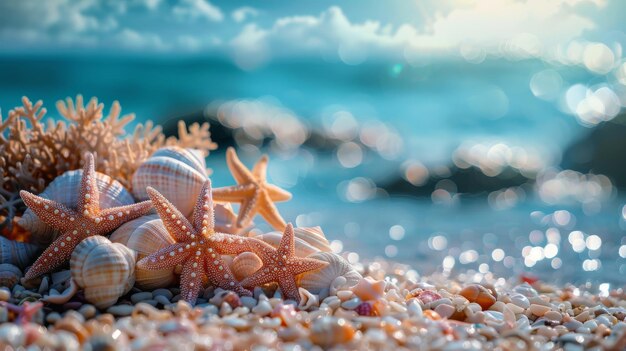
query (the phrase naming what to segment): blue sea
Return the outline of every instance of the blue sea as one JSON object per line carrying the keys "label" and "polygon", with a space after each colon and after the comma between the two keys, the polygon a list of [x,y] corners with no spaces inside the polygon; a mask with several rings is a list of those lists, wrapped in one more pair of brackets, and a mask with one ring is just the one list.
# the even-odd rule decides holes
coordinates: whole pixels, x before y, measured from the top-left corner
{"label": "blue sea", "polygon": [[[496,210],[488,200],[488,193],[455,194],[453,201],[442,203],[430,196],[389,195],[374,188],[375,195],[356,201],[346,197],[346,190],[355,179],[380,184],[399,177],[404,160],[417,160],[426,167],[435,169],[452,165],[453,153],[461,144],[475,142],[501,143],[533,152],[545,167],[559,167],[563,150],[592,131],[563,110],[563,102],[557,99],[546,101],[534,96],[529,86],[532,76],[546,69],[546,64],[535,60],[513,61],[490,59],[479,65],[451,60],[416,67],[399,63],[368,63],[356,66],[316,61],[276,62],[251,72],[241,70],[228,61],[210,57],[32,56],[27,57],[3,56],[0,60],[0,103],[3,113],[18,104],[23,95],[43,100],[54,118],[54,101],[81,93],[85,98],[96,96],[107,105],[119,99],[124,111],[137,113],[136,123],[150,120],[165,124],[223,102],[245,99],[265,101],[291,112],[310,128],[322,128],[330,111],[347,111],[359,123],[378,121],[392,128],[402,140],[401,147],[391,158],[368,152],[356,167],[346,168],[332,152],[304,148],[289,154],[271,155],[270,179],[294,192],[294,200],[278,205],[286,219],[302,226],[320,225],[337,250],[357,253],[361,260],[382,257],[412,264],[418,273],[476,271],[476,280],[488,273],[513,279],[528,271],[547,281],[607,283],[623,286],[626,282],[626,245],[623,207],[625,201],[616,190],[591,211],[585,211],[580,203],[548,204],[539,197],[532,182],[524,190],[525,195],[506,208]],[[208,157],[215,186],[230,185],[233,181],[225,166],[222,148]],[[562,78],[564,87],[578,83],[591,84],[598,79],[577,67],[555,68]],[[258,154],[244,152],[242,158],[250,167]]]}

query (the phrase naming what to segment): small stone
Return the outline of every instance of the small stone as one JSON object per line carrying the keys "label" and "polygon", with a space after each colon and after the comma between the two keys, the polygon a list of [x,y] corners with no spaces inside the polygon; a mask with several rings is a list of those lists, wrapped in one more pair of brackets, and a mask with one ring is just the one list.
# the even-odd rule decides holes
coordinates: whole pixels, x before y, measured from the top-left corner
{"label": "small stone", "polygon": [[549,320],[557,322],[561,323],[562,317],[561,313],[554,311],[548,311],[542,316]]}
{"label": "small stone", "polygon": [[530,312],[533,314],[537,316],[541,316],[545,315],[549,310],[550,312],[550,308],[546,306],[535,304],[531,304],[529,308]]}
{"label": "small stone", "polygon": [[57,312],[50,312],[46,317],[46,322],[50,324],[54,324],[55,323],[62,318],[60,314]]}
{"label": "small stone", "polygon": [[595,331],[598,325],[596,321],[594,320],[589,320],[583,323],[583,327],[585,327],[591,330],[591,331]]}
{"label": "small stone", "polygon": [[483,310],[487,310],[496,302],[496,298],[492,295],[490,291],[481,285],[477,284],[473,284],[466,287],[458,293],[468,299],[468,301],[477,303],[481,306]]}
{"label": "small stone", "polygon": [[257,302],[257,300],[252,297],[248,296],[244,296],[240,298],[242,305],[250,309],[252,309],[256,306]]}
{"label": "small stone", "polygon": [[252,308],[252,312],[257,315],[260,316],[264,316],[269,315],[272,311],[273,309],[269,301],[265,300],[260,300],[258,304],[254,307]]}
{"label": "small stone", "polygon": [[135,306],[129,305],[115,305],[110,307],[105,311],[107,312],[119,317],[128,316],[132,314],[134,307]]}
{"label": "small stone", "polygon": [[11,297],[11,291],[8,289],[3,287],[1,288],[0,289],[0,301],[9,301]]}
{"label": "small stone", "polygon": [[140,293],[136,293],[131,296],[131,300],[133,304],[136,304],[143,301],[151,299],[153,296],[154,295],[150,292],[138,292]]}
{"label": "small stone", "polygon": [[522,308],[526,309],[530,307],[530,303],[527,297],[519,293],[511,293],[509,296],[511,303]]}
{"label": "small stone", "polygon": [[97,310],[96,310],[95,306],[94,306],[90,304],[86,304],[82,306],[81,307],[78,311],[85,319],[89,319],[93,318],[96,314]]}
{"label": "small stone", "polygon": [[342,307],[348,310],[354,310],[361,302],[361,301],[358,297],[354,297],[341,303],[341,307]]}
{"label": "small stone", "polygon": [[155,290],[152,292],[152,296],[155,300],[157,296],[163,296],[167,298],[168,300],[168,301],[173,298],[174,295],[173,294],[170,290],[162,288],[160,288]]}
{"label": "small stone", "polygon": [[157,295],[155,296],[154,297],[154,301],[155,301],[164,306],[168,305],[171,303],[167,296],[163,295]]}
{"label": "small stone", "polygon": [[449,318],[453,315],[456,310],[452,305],[446,304],[440,304],[435,308],[435,312],[436,312],[443,318]]}
{"label": "small stone", "polygon": [[584,325],[584,324],[577,320],[570,320],[570,321],[563,324],[567,329],[571,331],[575,331]]}
{"label": "small stone", "polygon": [[345,343],[353,339],[355,334],[355,330],[349,321],[341,318],[327,317],[316,319],[313,323],[310,330],[310,337],[312,342],[323,347],[338,346],[336,345]]}
{"label": "small stone", "polygon": [[150,300],[145,300],[140,302],[140,303],[144,303],[149,305],[153,307],[156,307],[158,305],[158,301],[157,301],[153,299],[148,299]]}

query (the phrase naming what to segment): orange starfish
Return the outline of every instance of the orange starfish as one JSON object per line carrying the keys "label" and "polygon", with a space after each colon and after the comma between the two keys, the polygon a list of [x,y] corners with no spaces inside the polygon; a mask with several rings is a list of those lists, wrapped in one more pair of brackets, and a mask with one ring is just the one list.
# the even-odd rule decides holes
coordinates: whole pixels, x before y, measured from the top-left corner
{"label": "orange starfish", "polygon": [[99,205],[99,191],[96,183],[93,154],[88,153],[86,159],[80,186],[78,202],[74,210],[58,202],[41,197],[25,191],[19,193],[27,206],[44,222],[62,233],[42,254],[35,262],[26,274],[25,279],[30,279],[51,271],[69,260],[72,252],[76,245],[89,236],[106,234],[128,221],[147,214],[152,209],[152,204],[148,201],[130,205],[103,209]]}
{"label": "orange starfish", "polygon": [[293,226],[289,223],[285,229],[283,236],[277,249],[266,243],[259,240],[250,240],[250,247],[261,259],[263,263],[263,267],[250,276],[244,279],[241,283],[244,287],[253,287],[258,286],[272,282],[277,282],[285,298],[294,300],[299,303],[300,299],[295,279],[296,275],[315,270],[325,267],[328,263],[314,259],[306,258],[300,258],[295,256],[294,233]]}
{"label": "orange starfish", "polygon": [[181,296],[189,303],[194,304],[203,285],[202,279],[206,276],[211,283],[221,288],[235,291],[241,295],[252,296],[251,292],[243,288],[235,278],[229,267],[221,258],[222,254],[236,254],[250,250],[248,243],[253,239],[227,234],[215,232],[214,210],[211,189],[211,183],[208,179],[204,184],[196,203],[193,213],[191,223],[161,194],[151,187],[147,187],[147,192],[166,228],[177,242],[141,259],[138,263],[139,267],[151,270],[158,270],[182,264],[181,283]]}
{"label": "orange starfish", "polygon": [[268,161],[268,156],[264,154],[261,158],[255,165],[251,171],[246,168],[237,156],[235,151],[232,147],[227,149],[227,163],[230,170],[238,185],[213,189],[213,195],[216,201],[233,202],[237,202],[241,204],[236,225],[241,228],[249,224],[256,213],[258,213],[273,227],[278,230],[282,230],[287,225],[275,206],[274,202],[286,201],[292,198],[290,193],[274,185],[266,183],[266,173]]}

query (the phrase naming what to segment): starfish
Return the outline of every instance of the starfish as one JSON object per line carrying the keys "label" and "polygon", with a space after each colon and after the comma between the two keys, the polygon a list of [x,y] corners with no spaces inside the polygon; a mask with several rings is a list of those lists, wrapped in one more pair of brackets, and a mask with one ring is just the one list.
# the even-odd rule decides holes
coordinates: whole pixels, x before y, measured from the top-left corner
{"label": "starfish", "polygon": [[267,155],[263,155],[253,168],[252,171],[246,168],[236,155],[234,148],[230,147],[227,151],[226,157],[228,166],[238,185],[213,189],[213,195],[216,201],[233,202],[241,203],[236,224],[240,228],[249,224],[256,213],[258,213],[273,227],[277,230],[284,230],[286,223],[273,203],[291,199],[292,194],[274,185],[267,183],[266,178],[267,165],[269,160]]}
{"label": "starfish", "polygon": [[281,240],[277,249],[266,243],[259,240],[250,240],[250,247],[261,259],[263,263],[263,267],[250,276],[244,279],[241,283],[243,287],[254,287],[273,282],[277,282],[285,298],[294,300],[299,303],[300,297],[296,283],[295,276],[309,271],[317,270],[325,267],[328,263],[314,259],[306,258],[300,258],[295,255],[294,232],[292,224],[288,224],[285,229]]}
{"label": "starfish", "polygon": [[196,203],[193,213],[191,222],[162,195],[155,189],[148,187],[147,192],[167,230],[177,242],[145,257],[138,262],[138,266],[145,269],[154,270],[163,269],[181,264],[183,267],[181,275],[181,296],[189,303],[194,304],[203,285],[203,277],[207,277],[209,282],[226,290],[232,290],[241,295],[252,296],[251,292],[243,288],[235,278],[228,265],[222,259],[221,254],[235,255],[245,251],[250,251],[248,243],[253,239],[217,232],[215,230],[214,209],[211,190],[211,183],[208,179],[204,184]]}
{"label": "starfish", "polygon": [[150,212],[152,205],[150,201],[146,201],[130,205],[101,209],[99,205],[99,192],[96,181],[95,175],[94,158],[92,154],[87,153],[80,186],[77,204],[75,208],[70,208],[58,202],[35,195],[26,191],[21,191],[20,195],[26,205],[44,222],[55,229],[59,230],[61,234],[42,254],[33,264],[25,276],[26,281],[55,269],[68,261],[74,248],[84,239],[90,236],[107,234],[127,221],[143,216]]}

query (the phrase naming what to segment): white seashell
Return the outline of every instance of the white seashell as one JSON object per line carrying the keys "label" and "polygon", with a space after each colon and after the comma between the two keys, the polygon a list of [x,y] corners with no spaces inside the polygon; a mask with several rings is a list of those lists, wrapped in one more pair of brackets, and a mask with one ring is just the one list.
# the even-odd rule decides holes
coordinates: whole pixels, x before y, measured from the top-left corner
{"label": "white seashell", "polygon": [[[82,176],[83,170],[72,170],[65,173],[53,180],[39,196],[59,202],[72,208],[76,205]],[[115,207],[133,204],[134,200],[130,192],[123,187],[122,184],[107,175],[96,172],[96,183],[100,191],[99,202],[101,208],[106,208]],[[55,240],[59,233],[39,219],[32,210],[27,209],[18,221],[18,225],[31,232],[31,243],[41,246],[47,246]]]}
{"label": "white seashell", "polygon": [[22,278],[23,274],[21,270],[17,267],[11,264],[6,263],[2,263],[0,266],[0,287],[4,287],[11,288]]}
{"label": "white seashell", "polygon": [[216,232],[231,234],[242,234],[246,232],[252,228],[239,228],[236,226],[237,216],[234,211],[230,203],[214,203],[215,229]]}
{"label": "white seashell", "polygon": [[119,297],[127,293],[133,287],[135,280],[135,269],[136,253],[120,243],[113,243],[107,238],[100,236],[92,236],[79,243],[72,254],[70,262],[70,267],[72,278],[83,290],[87,301],[102,309],[114,305]]}
{"label": "white seashell", "polygon": [[196,200],[207,177],[203,158],[199,157],[194,150],[175,147],[165,147],[158,150],[139,167],[132,178],[132,192],[136,199],[141,201],[149,199],[146,190],[148,186],[155,188],[166,198],[184,215],[188,217],[192,214]]}
{"label": "white seashell", "polygon": [[[302,228],[294,228],[295,255],[299,257],[305,257],[318,252],[331,252],[330,244],[319,227],[304,227]],[[282,238],[282,232],[275,231],[255,236],[254,237],[263,241],[277,248]]]}
{"label": "white seashell", "polygon": [[0,235],[0,263],[5,263],[14,265],[21,269],[23,269],[32,264],[35,258],[42,250],[36,245],[22,242],[13,241]]}
{"label": "white seashell", "polygon": [[263,264],[260,258],[255,254],[251,252],[243,252],[235,257],[230,265],[231,270],[238,281],[242,280],[246,277],[250,276],[255,272],[262,267]]}
{"label": "white seashell", "polygon": [[346,281],[345,286],[353,286],[357,284],[362,277],[353,267],[353,266],[339,255],[329,252],[318,252],[306,257],[330,263],[327,266],[318,270],[304,273],[297,277],[298,286],[306,289],[314,294],[319,294],[322,290],[330,288],[337,277],[344,277]]}
{"label": "white seashell", "polygon": [[298,290],[300,298],[300,302],[297,307],[301,310],[308,310],[313,307],[319,307],[319,300],[318,296],[313,294],[307,290],[301,287]]}
{"label": "white seashell", "polygon": [[[157,215],[150,215],[135,219],[124,224],[114,231],[110,236],[111,241],[123,244],[136,252],[138,260],[163,248],[175,243],[175,239],[168,233],[161,220]],[[159,270],[147,270],[136,267],[135,272],[135,284],[140,288],[146,290],[168,287],[176,284],[178,280],[174,267],[169,269]]]}

